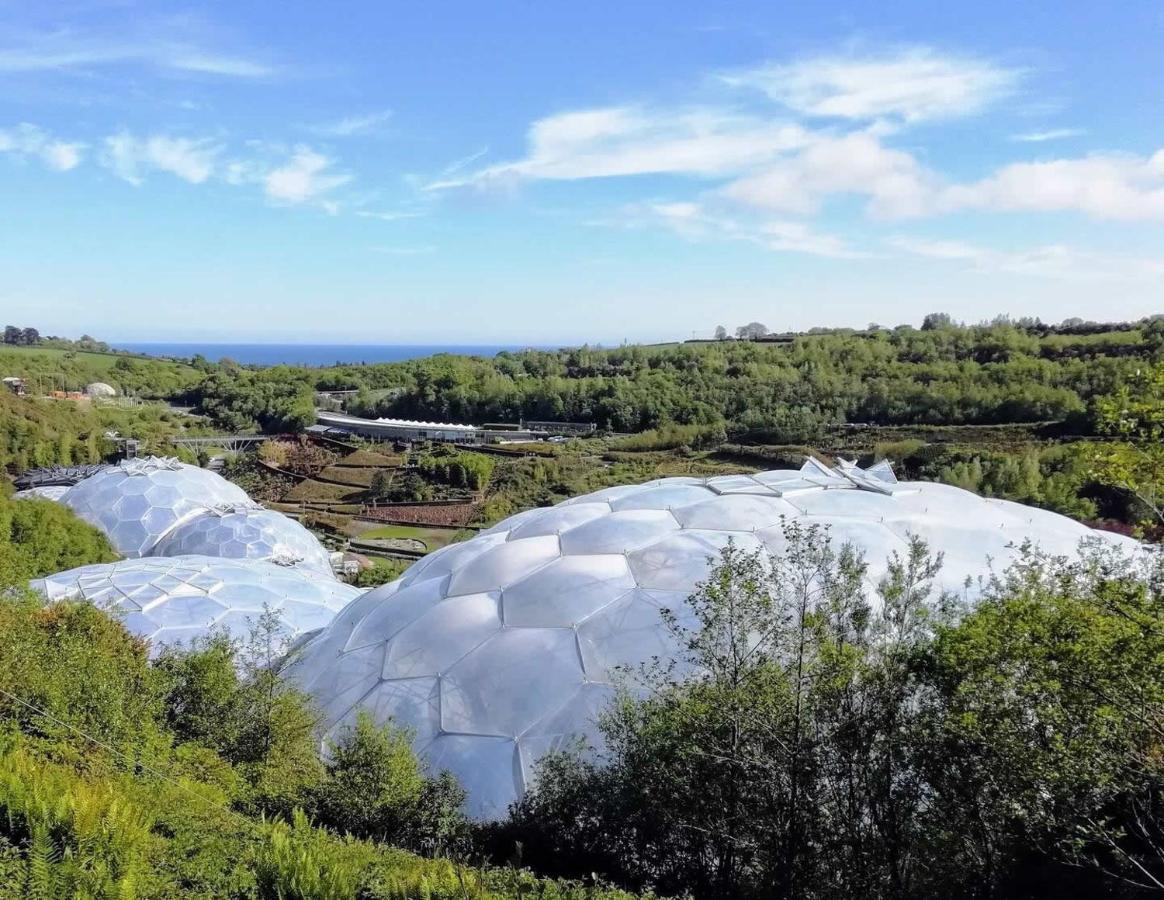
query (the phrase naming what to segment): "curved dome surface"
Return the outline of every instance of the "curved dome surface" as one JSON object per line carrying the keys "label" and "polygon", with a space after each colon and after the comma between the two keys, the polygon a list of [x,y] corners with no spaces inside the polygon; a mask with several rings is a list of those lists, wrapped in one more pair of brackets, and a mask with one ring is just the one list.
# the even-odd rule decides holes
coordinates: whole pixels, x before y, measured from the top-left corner
{"label": "curved dome surface", "polygon": [[236,639],[245,639],[266,609],[277,611],[285,642],[326,626],[343,607],[360,594],[360,590],[313,571],[264,561],[224,559],[204,556],[155,557],[79,567],[33,581],[30,585],[50,600],[85,599],[108,613],[119,616],[129,631],[149,641],[154,654],[164,645],[182,646],[222,630]]}
{"label": "curved dome surface", "polygon": [[160,539],[151,551],[151,556],[202,555],[229,558],[268,560],[293,563],[328,575],[332,574],[329,553],[316,537],[297,521],[279,512],[249,505],[234,507],[217,507],[179,524]]}
{"label": "curved dome surface", "polygon": [[105,398],[117,396],[117,390],[109,384],[102,382],[89,383],[85,388],[85,394],[90,397],[97,398]]}
{"label": "curved dome surface", "polygon": [[151,457],[126,461],[104,469],[76,484],[63,496],[62,501],[80,517],[104,531],[120,555],[133,558],[146,555],[161,538],[175,526],[191,516],[217,506],[250,504],[249,498],[243,490],[215,473],[171,459]]}
{"label": "curved dome surface", "polygon": [[44,499],[54,501],[60,501],[67,492],[71,489],[71,485],[44,485],[42,486],[37,486],[18,491],[13,494],[13,499]]}
{"label": "curved dome surface", "polygon": [[673,478],[602,490],[549,507],[521,512],[466,542],[447,547],[414,564],[398,581],[361,595],[306,645],[285,672],[315,696],[330,735],[352,722],[360,708],[415,728],[417,748],[435,770],[450,769],[468,789],[471,816],[497,818],[523,791],[541,754],[581,736],[599,745],[594,716],[612,698],[614,670],[675,654],[674,639],[663,625],[661,610],[670,610],[682,621],[690,615],[687,599],[729,538],[746,551],[765,547],[778,554],[785,545],[783,519],[827,525],[834,545],[851,543],[865,552],[871,586],[880,579],[892,551],[905,552],[910,535],[918,535],[946,558],[935,587],[975,597],[989,565],[1006,566],[1026,538],[1053,554],[1075,553],[1081,539],[1098,533],[1062,516],[934,483],[898,483],[886,464],[863,471],[848,463],[833,469],[811,459],[802,469],[703,479]]}

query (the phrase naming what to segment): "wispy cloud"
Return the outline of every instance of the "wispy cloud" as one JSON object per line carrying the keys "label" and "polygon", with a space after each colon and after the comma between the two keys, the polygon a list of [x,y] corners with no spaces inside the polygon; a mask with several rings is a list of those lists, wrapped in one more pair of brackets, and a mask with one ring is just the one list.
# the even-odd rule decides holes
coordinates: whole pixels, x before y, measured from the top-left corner
{"label": "wispy cloud", "polygon": [[439,180],[428,187],[435,189],[460,186],[470,182],[483,183],[533,179],[570,180],[652,174],[675,174],[701,176],[721,176],[750,168],[807,142],[807,133],[799,125],[714,108],[664,109],[652,110],[640,107],[603,107],[551,115],[535,122],[529,130],[527,156],[521,160],[490,166],[467,177]]}
{"label": "wispy cloud", "polygon": [[616,221],[601,224],[618,224],[624,227],[662,227],[689,241],[719,240],[742,241],[758,245],[770,250],[842,259],[868,258],[870,254],[850,246],[839,236],[818,231],[802,222],[741,217],[714,210],[701,202],[677,201],[655,201],[631,205],[623,209]]}
{"label": "wispy cloud", "polygon": [[277,68],[269,63],[251,56],[220,51],[198,45],[176,35],[177,28],[168,27],[153,35],[144,31],[127,35],[87,33],[66,29],[11,36],[6,41],[0,40],[0,72],[16,73],[81,71],[124,65],[140,65],[161,70],[243,79],[265,78],[276,74]]}
{"label": "wispy cloud", "polygon": [[911,255],[965,265],[983,272],[998,272],[1060,279],[1135,280],[1164,277],[1164,262],[1146,258],[1096,253],[1059,244],[1045,245],[1017,251],[998,250],[959,240],[940,240],[897,234],[886,241],[888,245]]}
{"label": "wispy cloud", "polygon": [[727,74],[722,79],[732,86],[754,88],[788,108],[806,116],[870,121],[885,118],[910,122],[975,114],[1014,90],[1022,72],[982,58],[941,53],[929,47],[910,47],[868,56],[827,56],[801,60],[788,64],[771,64]]}
{"label": "wispy cloud", "polygon": [[450,179],[454,176],[468,169],[471,165],[484,157],[490,151],[487,146],[465,156],[455,160],[444,167],[441,171],[438,180]]}
{"label": "wispy cloud", "polygon": [[1009,139],[1014,142],[1027,143],[1039,143],[1065,139],[1082,135],[1086,132],[1082,129],[1076,128],[1060,128],[1042,131],[1030,132],[1012,135]]}
{"label": "wispy cloud", "polygon": [[327,205],[326,194],[352,180],[350,175],[335,173],[333,159],[307,147],[299,147],[285,164],[271,170],[263,178],[264,190],[267,198],[277,203],[295,205],[316,201],[324,202],[327,209],[334,212],[335,207]]}
{"label": "wispy cloud", "polygon": [[78,142],[70,142],[56,139],[37,126],[27,123],[22,123],[11,129],[0,129],[0,153],[11,154],[23,159],[34,158],[39,160],[48,167],[57,171],[68,171],[80,164],[85,145]]}
{"label": "wispy cloud", "polygon": [[393,112],[388,110],[350,116],[334,121],[311,126],[309,130],[321,136],[341,138],[359,136],[366,136],[383,132],[393,116]]}
{"label": "wispy cloud", "polygon": [[193,184],[202,184],[214,174],[223,148],[213,140],[161,135],[139,138],[127,132],[121,132],[106,138],[100,160],[101,164],[125,181],[136,186],[143,184],[149,172],[154,171],[169,173]]}

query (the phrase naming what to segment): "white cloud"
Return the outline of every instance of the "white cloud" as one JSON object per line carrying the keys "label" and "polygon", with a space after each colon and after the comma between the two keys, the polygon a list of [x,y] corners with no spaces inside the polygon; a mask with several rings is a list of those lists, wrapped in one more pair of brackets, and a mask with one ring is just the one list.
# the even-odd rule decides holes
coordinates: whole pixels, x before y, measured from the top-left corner
{"label": "white cloud", "polygon": [[1164,148],[1148,158],[1125,155],[1104,155],[1010,164],[978,182],[951,186],[942,192],[938,205],[943,210],[973,209],[1040,212],[1076,211],[1101,219],[1130,220],[1164,219],[1164,152]]}
{"label": "white cloud", "polygon": [[1084,129],[1074,128],[1059,128],[1042,131],[1030,132],[1012,135],[1010,140],[1015,142],[1028,143],[1039,143],[1064,139],[1085,134]]}
{"label": "white cloud", "polygon": [[328,192],[350,181],[350,176],[341,174],[329,173],[334,161],[308,147],[301,147],[296,149],[290,160],[283,165],[268,172],[263,179],[265,195],[273,201],[288,204],[298,204],[322,199]]}
{"label": "white cloud", "polygon": [[1000,212],[1076,212],[1104,220],[1164,220],[1164,149],[1148,157],[1102,154],[1086,157],[1008,164],[975,183],[950,183],[903,150],[888,147],[871,132],[855,132],[840,137],[816,136],[804,149],[724,186],[722,195],[746,206],[800,215],[815,214],[831,197],[848,196],[868,198],[867,212],[881,218],[923,217],[965,210]]}
{"label": "white cloud", "polygon": [[861,120],[889,118],[910,122],[976,113],[1013,90],[1022,72],[971,56],[944,55],[929,47],[912,47],[881,55],[813,58],[784,65],[768,65],[722,76],[732,86],[756,88],[791,109],[808,116]]}
{"label": "white cloud", "polygon": [[691,241],[710,240],[746,241],[776,251],[846,259],[867,258],[870,254],[851,248],[838,236],[820,232],[801,222],[778,220],[753,220],[715,211],[703,203],[682,201],[656,202],[631,205],[623,210],[616,224],[626,227],[661,227]]}
{"label": "white cloud", "polygon": [[142,65],[164,70],[246,79],[266,78],[276,73],[274,66],[245,56],[219,52],[195,45],[177,35],[175,27],[168,27],[155,34],[143,32],[127,35],[85,34],[70,30],[47,31],[24,35],[0,48],[0,72],[17,73],[52,71],[79,71],[128,64]]}
{"label": "white cloud", "polygon": [[146,138],[138,138],[125,131],[106,138],[101,163],[120,178],[134,185],[141,185],[150,171],[167,172],[193,184],[201,184],[214,175],[222,147],[210,139],[197,139],[157,135]]}
{"label": "white cloud", "polygon": [[349,116],[333,122],[312,126],[310,130],[322,136],[339,138],[357,136],[363,136],[380,132],[393,116],[392,110],[386,110],[360,115]]}
{"label": "white cloud", "polygon": [[827,199],[836,195],[854,195],[868,198],[870,211],[877,215],[889,217],[917,215],[929,210],[937,179],[906,152],[886,147],[875,134],[857,132],[839,137],[818,136],[799,152],[728,185],[723,190],[723,196],[743,205],[802,215],[816,212]]}
{"label": "white cloud", "polygon": [[67,171],[76,167],[81,161],[84,144],[58,140],[37,126],[27,123],[22,123],[11,129],[0,129],[0,152],[12,154],[22,159],[37,158],[46,166],[57,171]]}
{"label": "white cloud", "polygon": [[441,179],[428,187],[447,188],[472,183],[503,182],[530,178],[565,180],[666,173],[699,176],[720,176],[744,171],[805,143],[808,135],[799,125],[714,109],[649,110],[630,106],[600,108],[556,114],[537,121],[529,128],[527,157],[517,161],[491,166],[463,179]]}
{"label": "white cloud", "polygon": [[1164,262],[1152,259],[1096,253],[1059,244],[1045,245],[1018,251],[1003,251],[957,240],[939,240],[898,234],[888,239],[887,244],[911,255],[955,263],[963,263],[978,271],[993,273],[998,272],[1031,276],[1073,280],[1132,281],[1164,277]]}

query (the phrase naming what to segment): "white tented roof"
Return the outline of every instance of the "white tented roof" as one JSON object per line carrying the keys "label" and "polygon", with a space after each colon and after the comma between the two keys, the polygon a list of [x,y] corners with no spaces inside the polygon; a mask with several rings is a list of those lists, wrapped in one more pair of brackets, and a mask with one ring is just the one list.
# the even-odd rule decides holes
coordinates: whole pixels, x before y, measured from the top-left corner
{"label": "white tented roof", "polygon": [[416,563],[397,581],[359,596],[307,645],[286,673],[314,696],[332,738],[366,708],[382,723],[390,718],[415,730],[417,748],[435,770],[450,769],[468,789],[470,814],[483,819],[500,817],[525,789],[538,759],[550,749],[567,746],[580,736],[598,745],[595,716],[613,695],[614,670],[676,655],[675,640],[662,623],[664,609],[690,624],[687,599],[729,539],[744,550],[783,550],[786,521],[827,526],[835,546],[850,542],[867,555],[870,598],[891,553],[905,554],[911,534],[919,536],[945,559],[935,587],[975,599],[991,567],[1004,568],[1027,538],[1055,555],[1074,553],[1081,540],[1099,534],[1068,518],[935,483],[898,482],[886,464],[863,470],[848,462],[832,468],[813,459],[801,469],[712,478],[666,478],[639,485],[608,488],[551,507],[521,512],[466,542],[447,546]]}

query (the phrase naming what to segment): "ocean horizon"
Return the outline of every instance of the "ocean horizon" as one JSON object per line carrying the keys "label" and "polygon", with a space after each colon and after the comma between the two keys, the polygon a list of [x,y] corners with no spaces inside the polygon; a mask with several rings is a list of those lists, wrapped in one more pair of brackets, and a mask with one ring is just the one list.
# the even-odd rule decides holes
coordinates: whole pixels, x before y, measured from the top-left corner
{"label": "ocean horizon", "polygon": [[148,356],[190,358],[199,355],[213,362],[229,359],[241,364],[261,366],[290,365],[320,367],[341,364],[366,364],[396,362],[427,357],[442,353],[491,357],[502,351],[514,352],[527,349],[558,349],[547,345],[455,345],[352,344],[241,343],[181,342],[110,342],[110,347]]}

